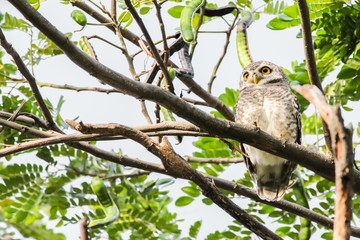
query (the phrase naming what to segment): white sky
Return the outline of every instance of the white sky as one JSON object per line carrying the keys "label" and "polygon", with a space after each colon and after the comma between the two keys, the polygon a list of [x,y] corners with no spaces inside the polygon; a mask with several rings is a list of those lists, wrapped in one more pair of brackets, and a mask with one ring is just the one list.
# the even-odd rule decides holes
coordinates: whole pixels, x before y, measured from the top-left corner
{"label": "white sky", "polygon": [[[140,106],[137,100],[121,94],[107,94],[92,92],[78,92],[45,88],[41,88],[42,95],[50,100],[55,105],[62,94],[66,101],[62,110],[62,118],[67,119],[73,119],[77,117],[85,123],[107,123],[114,122],[132,126],[147,124],[142,116]],[[275,16],[262,15],[261,19],[253,23],[248,32],[250,49],[254,60],[267,60],[289,69],[291,68],[291,61],[304,59],[302,40],[295,37],[300,27],[275,32],[264,25]],[[35,76],[39,81],[60,84],[68,84],[78,86],[104,87],[93,78],[72,63],[64,55],[43,61],[39,66],[35,66]],[[178,217],[185,219],[180,225],[186,229],[195,221],[202,219],[203,223],[199,237],[200,240],[215,229],[224,230],[232,218],[217,207],[213,205],[209,207],[199,203],[200,198],[190,205],[179,209],[171,204],[170,210],[178,213]],[[206,89],[212,70],[222,51],[225,38],[225,34],[200,34],[196,51],[193,61],[195,72],[195,80]],[[238,88],[239,76],[242,70],[238,62],[235,47],[235,31],[233,31],[228,52],[219,70],[213,88],[213,94],[217,96],[222,93],[226,87],[233,88]],[[80,27],[69,16],[73,9],[72,6],[59,4],[58,1],[48,1],[43,3],[39,10],[57,27],[64,32],[72,32]],[[125,59],[119,51],[95,39],[91,41],[101,62],[130,77]],[[97,145],[105,149],[116,149],[121,148],[125,154],[145,160],[158,161],[139,145],[129,141],[102,142]],[[74,33],[73,40],[77,40],[83,35],[92,36],[96,30],[99,35],[115,43],[119,44],[113,33],[100,26],[87,26],[83,31]],[[14,31],[5,31],[6,36],[20,54],[24,54],[28,47],[29,39],[24,38],[24,34]],[[236,179],[243,176],[245,166],[241,164],[233,164],[221,177],[229,180]],[[196,149],[191,145],[195,138],[184,138],[183,143],[174,147],[180,155],[190,155]],[[159,31],[156,19],[151,13],[143,18],[146,25],[156,40],[160,39]],[[203,26],[202,30],[226,30],[227,27],[222,20],[217,20]],[[170,195],[175,199],[183,194],[180,189],[187,181],[175,180],[178,182],[170,187]],[[178,26],[178,19],[166,18],[167,35],[173,34]],[[144,69],[143,65],[149,66],[154,60],[147,58],[139,57],[135,64],[139,72]],[[14,15],[19,15],[7,1],[0,0],[0,12],[8,11]],[[79,236],[79,226],[63,227],[62,232],[70,232],[72,237]],[[240,197],[234,200],[241,206],[247,206],[247,201]],[[135,22],[131,26],[129,30],[139,32]],[[177,94],[184,87],[181,83],[176,85]],[[148,104],[150,116],[153,116],[153,104]],[[139,49],[128,44],[131,54]],[[354,113],[344,113],[345,117],[349,116],[360,116]],[[269,228],[275,231],[276,227],[269,224]],[[88,17],[88,22],[95,23],[92,19]],[[210,1],[221,3],[225,1]],[[225,18],[232,19],[232,15]],[[156,178],[162,176],[152,175]]]}

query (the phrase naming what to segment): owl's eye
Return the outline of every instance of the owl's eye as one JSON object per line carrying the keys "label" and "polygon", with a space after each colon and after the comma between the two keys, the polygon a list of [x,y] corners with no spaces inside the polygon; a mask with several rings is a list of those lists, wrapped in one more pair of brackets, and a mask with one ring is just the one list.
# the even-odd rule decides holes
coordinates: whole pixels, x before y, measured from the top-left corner
{"label": "owl's eye", "polygon": [[262,67],[260,71],[261,71],[262,74],[270,74],[271,73],[271,69],[268,67]]}
{"label": "owl's eye", "polygon": [[243,74],[243,79],[246,81],[248,81],[249,73],[247,72]]}

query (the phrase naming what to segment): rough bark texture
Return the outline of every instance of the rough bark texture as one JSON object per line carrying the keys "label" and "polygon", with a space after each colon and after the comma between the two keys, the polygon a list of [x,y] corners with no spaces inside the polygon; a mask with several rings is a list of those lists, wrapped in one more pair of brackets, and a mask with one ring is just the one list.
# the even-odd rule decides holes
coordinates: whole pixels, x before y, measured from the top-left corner
{"label": "rough bark texture", "polygon": [[352,135],[349,129],[345,129],[339,106],[329,106],[324,96],[320,90],[314,86],[306,85],[304,86],[297,86],[293,88],[304,96],[304,97],[315,105],[324,121],[328,124],[331,136],[333,154],[335,158],[335,178],[336,192],[335,209],[334,240],[344,240],[349,239],[351,230],[350,231],[350,226],[352,211],[353,181],[353,175],[354,167],[353,169],[354,156],[352,146]]}

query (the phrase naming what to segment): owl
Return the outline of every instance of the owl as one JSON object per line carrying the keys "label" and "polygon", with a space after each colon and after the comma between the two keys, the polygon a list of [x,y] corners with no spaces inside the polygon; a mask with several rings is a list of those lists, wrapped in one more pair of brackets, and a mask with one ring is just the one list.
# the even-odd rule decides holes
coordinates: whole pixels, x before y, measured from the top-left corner
{"label": "owl", "polygon": [[[270,62],[264,61],[258,61],[247,66],[243,71],[240,82],[240,92],[236,107],[236,112],[235,121],[241,124],[254,126],[275,137],[294,143],[301,144],[301,119],[298,102],[296,96],[291,92],[288,80],[283,70],[278,66]],[[270,201],[280,200],[290,186],[290,178],[297,165],[292,162],[280,157],[268,153],[243,143],[242,148],[243,149],[245,162],[253,180],[256,184],[258,196],[262,199]]]}

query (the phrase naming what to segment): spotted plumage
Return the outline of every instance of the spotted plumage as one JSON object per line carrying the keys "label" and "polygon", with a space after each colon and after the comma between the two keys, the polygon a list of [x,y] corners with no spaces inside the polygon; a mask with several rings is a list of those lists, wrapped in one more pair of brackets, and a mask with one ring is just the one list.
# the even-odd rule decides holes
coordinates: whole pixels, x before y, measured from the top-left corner
{"label": "spotted plumage", "polygon": [[[301,120],[298,103],[295,95],[291,92],[288,80],[282,69],[276,65],[272,63],[264,61],[260,61],[251,64],[245,68],[242,74],[240,82],[240,92],[237,104],[235,121],[242,124],[255,126],[273,136],[294,143],[301,143]],[[296,164],[285,159],[270,154],[245,144],[242,147],[247,156],[244,156],[247,167],[253,179],[257,186],[257,191],[260,198],[271,201],[280,200],[288,189],[291,176],[296,167]]]}

